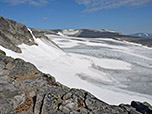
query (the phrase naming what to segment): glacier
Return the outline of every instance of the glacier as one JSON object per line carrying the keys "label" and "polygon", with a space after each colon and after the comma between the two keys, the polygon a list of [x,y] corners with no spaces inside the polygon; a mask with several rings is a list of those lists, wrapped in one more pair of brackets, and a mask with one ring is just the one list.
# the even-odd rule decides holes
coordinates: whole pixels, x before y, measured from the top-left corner
{"label": "glacier", "polygon": [[15,58],[21,58],[36,65],[37,68],[45,73],[48,73],[55,77],[57,81],[72,88],[84,89],[90,92],[98,98],[110,104],[114,104],[114,105],[122,103],[129,103],[134,100],[142,102],[143,101],[150,102],[148,103],[152,104],[152,59],[152,49],[138,44],[121,41],[116,40],[111,38],[82,38],[63,36],[65,35],[59,36],[47,34],[46,36],[49,38],[62,48],[61,50],[53,44],[47,40],[42,38],[35,38],[30,29],[29,29],[35,41],[39,45],[34,45],[30,46],[23,44],[19,45],[23,53],[16,53],[10,50],[4,48],[0,45],[0,49],[6,52],[7,56],[11,56]]}

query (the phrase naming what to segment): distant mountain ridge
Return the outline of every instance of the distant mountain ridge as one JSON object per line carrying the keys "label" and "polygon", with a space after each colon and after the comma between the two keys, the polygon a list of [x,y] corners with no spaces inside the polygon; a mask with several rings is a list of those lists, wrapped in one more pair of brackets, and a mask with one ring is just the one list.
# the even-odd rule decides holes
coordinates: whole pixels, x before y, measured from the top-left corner
{"label": "distant mountain ridge", "polygon": [[116,38],[114,37],[120,38],[125,37],[129,37],[131,36],[121,34],[121,33],[114,31],[107,30],[101,29],[100,30],[94,29],[62,29],[50,30],[36,29],[32,29],[32,31],[36,31],[42,33],[48,34],[52,34],[62,36],[69,36],[76,37],[91,38]]}
{"label": "distant mountain ridge", "polygon": [[152,34],[150,33],[137,33],[133,34],[130,34],[130,36],[140,37],[145,38],[152,38]]}
{"label": "distant mountain ridge", "polygon": [[34,32],[32,33],[40,34],[38,33],[43,34],[49,34],[61,36],[77,37],[88,38],[111,38],[115,39],[120,40],[131,42],[141,44],[145,46],[152,47],[152,39],[146,38],[142,38],[137,36],[125,35],[115,31],[111,31],[102,29],[98,30],[94,29],[58,29],[54,30],[50,29],[51,30],[38,29],[32,28],[30,29]]}

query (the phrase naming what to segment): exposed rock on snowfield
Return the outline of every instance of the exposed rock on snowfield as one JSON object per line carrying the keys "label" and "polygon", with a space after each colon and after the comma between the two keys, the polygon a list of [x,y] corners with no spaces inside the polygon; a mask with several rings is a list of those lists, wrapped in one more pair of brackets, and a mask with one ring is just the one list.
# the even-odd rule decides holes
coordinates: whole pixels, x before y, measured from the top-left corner
{"label": "exposed rock on snowfield", "polygon": [[135,43],[144,45],[145,46],[152,47],[152,39],[148,38],[132,37],[128,38],[122,38],[118,40],[122,40]]}
{"label": "exposed rock on snowfield", "polygon": [[[53,44],[58,48],[60,48],[56,43],[51,40],[44,34],[47,34],[43,32],[38,30],[39,29],[32,29],[32,34],[37,38],[41,38],[46,40],[52,43]],[[53,34],[55,32],[48,32],[49,35],[49,33]],[[45,30],[44,29],[44,31],[45,31]],[[47,33],[47,30],[46,31]]]}
{"label": "exposed rock on snowfield", "polygon": [[[152,113],[151,106],[145,104],[133,102],[131,106],[129,105],[112,106],[104,102],[99,100],[89,93],[83,90],[75,89],[71,89],[55,81],[55,78],[48,74],[45,74],[41,72],[33,65],[20,59],[14,59],[10,57],[7,57],[3,51],[0,51],[0,106],[0,114],[55,114],[63,114],[61,113],[70,114],[102,114],[106,113],[111,114],[140,114],[140,112],[149,114]],[[137,105],[142,105],[142,109],[141,107]]]}

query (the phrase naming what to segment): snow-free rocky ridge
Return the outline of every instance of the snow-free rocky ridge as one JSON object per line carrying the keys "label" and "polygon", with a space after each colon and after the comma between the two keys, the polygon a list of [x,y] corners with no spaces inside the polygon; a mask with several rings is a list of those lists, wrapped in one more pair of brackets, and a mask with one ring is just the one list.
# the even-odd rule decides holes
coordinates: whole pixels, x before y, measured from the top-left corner
{"label": "snow-free rocky ridge", "polygon": [[[47,71],[44,70],[43,64],[40,66],[42,59],[43,60],[53,60],[47,62],[52,62],[48,68],[54,66],[56,71],[62,66],[67,66],[67,69],[70,64],[78,65],[74,62],[87,63],[88,56],[71,55],[65,52],[55,43],[48,37],[41,33],[34,33],[24,25],[8,19],[0,17],[0,26],[1,24],[0,33],[1,31],[0,40],[0,73],[0,114],[33,114],[63,114],[61,113],[70,114],[102,114],[106,113],[113,114],[117,113],[135,114],[145,113],[152,114],[151,106],[147,103],[142,103],[133,101],[130,105],[126,105],[122,104],[118,106],[108,104],[102,101],[102,98],[99,99],[87,92],[81,89],[72,89],[61,84],[55,81],[55,78],[48,74],[42,72],[37,69],[43,69],[46,73]],[[129,69],[129,64],[120,61],[121,64],[124,65],[124,68]],[[64,79],[64,71],[58,78]],[[59,73],[50,70],[50,74]],[[105,68],[113,68],[110,66],[104,65]],[[31,62],[39,67],[37,68],[30,63]],[[48,59],[44,58],[43,54],[48,57]],[[6,55],[12,56],[16,59],[7,56]],[[77,77],[72,79],[77,81]],[[23,60],[16,57],[18,57],[25,59]],[[79,60],[79,56],[83,60]],[[61,67],[61,70],[64,70],[63,67]],[[29,62],[25,62],[24,60],[28,61],[29,59]],[[87,71],[91,73],[90,69]],[[39,66],[37,61],[40,62]],[[62,60],[63,64],[60,63]],[[44,49],[46,53],[48,54],[44,53]],[[32,52],[33,56],[30,54]],[[68,59],[63,59],[61,57]],[[72,57],[74,57],[75,62]],[[34,56],[35,53],[36,59]],[[74,81],[70,80],[66,80],[69,81]],[[56,67],[56,65],[60,65]],[[84,81],[84,85],[86,84]],[[104,92],[101,94],[105,94]]]}

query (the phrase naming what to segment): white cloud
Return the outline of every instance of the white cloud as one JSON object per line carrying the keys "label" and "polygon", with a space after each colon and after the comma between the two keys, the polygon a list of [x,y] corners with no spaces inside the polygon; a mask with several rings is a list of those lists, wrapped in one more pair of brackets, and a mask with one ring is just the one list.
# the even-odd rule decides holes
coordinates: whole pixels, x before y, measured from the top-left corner
{"label": "white cloud", "polygon": [[147,5],[149,2],[152,2],[152,0],[74,0],[79,4],[81,4],[86,6],[86,10],[84,10],[84,12],[88,12],[100,10],[104,9],[108,9],[115,8],[123,6],[135,7],[139,7]]}
{"label": "white cloud", "polygon": [[46,0],[29,0],[29,4],[37,6],[39,6],[47,4],[49,2]]}
{"label": "white cloud", "polygon": [[[27,4],[28,4],[36,6],[41,6],[47,4],[49,0],[0,0],[7,3],[10,3],[12,5]],[[50,0],[50,1],[51,1],[52,0]]]}
{"label": "white cloud", "polygon": [[44,21],[50,19],[47,17],[42,17],[37,20],[38,21]]}
{"label": "white cloud", "polygon": [[42,20],[47,20],[49,18],[47,17],[43,17]]}
{"label": "white cloud", "polygon": [[[150,2],[152,2],[152,0],[73,0],[77,3],[81,5],[85,5],[86,6],[86,10],[85,8],[84,12],[88,12],[100,10],[105,9],[115,8],[123,6],[135,7],[139,7],[147,5]],[[52,0],[0,0],[1,1],[8,3],[10,3],[12,5],[27,4],[33,5],[36,6],[42,6],[50,2],[50,1],[54,1]]]}
{"label": "white cloud", "polygon": [[1,0],[4,2],[11,3],[9,4],[14,5],[23,4],[27,2],[27,0]]}

